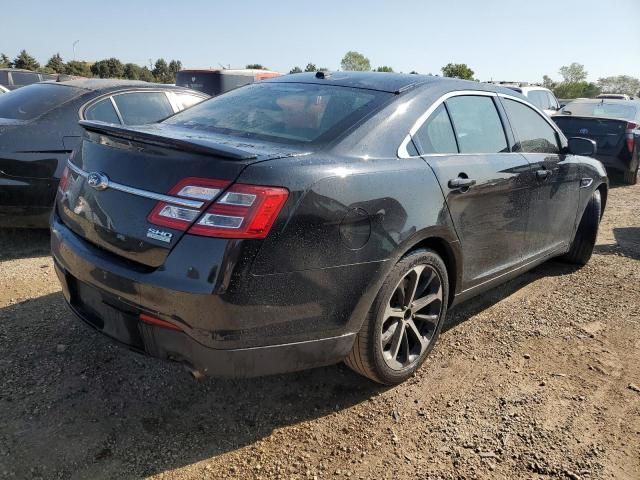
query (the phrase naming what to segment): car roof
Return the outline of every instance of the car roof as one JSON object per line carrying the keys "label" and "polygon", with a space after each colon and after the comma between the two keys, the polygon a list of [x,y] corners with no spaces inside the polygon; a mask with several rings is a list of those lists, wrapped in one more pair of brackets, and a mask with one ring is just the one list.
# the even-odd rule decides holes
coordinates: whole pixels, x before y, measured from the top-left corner
{"label": "car roof", "polygon": [[164,89],[188,91],[200,95],[207,96],[201,92],[183,87],[172,85],[163,84],[132,80],[110,79],[101,79],[92,78],[88,79],[80,79],[61,81],[57,81],[53,80],[39,83],[44,84],[50,84],[73,87],[90,91],[103,91],[127,88],[143,89],[147,88]]}
{"label": "car roof", "polygon": [[25,72],[37,74],[39,73],[43,73],[44,72],[39,72],[26,69],[8,68],[0,68],[0,71],[17,72]]}
{"label": "car roof", "polygon": [[332,85],[381,91],[393,93],[399,93],[421,85],[449,83],[459,89],[470,87],[478,90],[478,85],[482,85],[487,91],[496,91],[495,86],[478,82],[428,75],[379,72],[368,72],[338,71],[336,72],[315,72],[290,74],[270,79],[263,80],[259,83],[302,83]]}

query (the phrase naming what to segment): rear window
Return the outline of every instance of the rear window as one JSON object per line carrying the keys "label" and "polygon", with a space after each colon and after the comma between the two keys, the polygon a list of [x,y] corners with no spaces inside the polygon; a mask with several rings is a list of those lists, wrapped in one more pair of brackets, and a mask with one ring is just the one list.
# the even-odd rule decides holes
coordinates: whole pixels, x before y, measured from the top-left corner
{"label": "rear window", "polygon": [[601,117],[612,118],[617,118],[629,120],[635,120],[637,113],[637,106],[621,103],[587,102],[574,101],[566,105],[560,112],[568,115]]}
{"label": "rear window", "polygon": [[222,74],[218,72],[196,72],[182,71],[177,73],[176,78],[176,85],[203,92],[213,96],[233,90],[237,88],[254,82],[254,75],[244,75]]}
{"label": "rear window", "polygon": [[37,73],[25,72],[11,72],[12,79],[14,85],[27,85],[39,82],[40,78]]}
{"label": "rear window", "polygon": [[193,107],[166,120],[169,124],[190,128],[251,138],[279,141],[289,143],[303,143],[329,141],[362,118],[374,108],[393,96],[389,93],[335,86],[312,84],[272,83],[257,83],[209,100]]}
{"label": "rear window", "polygon": [[82,94],[83,90],[72,87],[53,84],[36,84],[15,90],[10,94],[0,96],[0,118],[14,119],[19,120],[31,120],[42,115]]}

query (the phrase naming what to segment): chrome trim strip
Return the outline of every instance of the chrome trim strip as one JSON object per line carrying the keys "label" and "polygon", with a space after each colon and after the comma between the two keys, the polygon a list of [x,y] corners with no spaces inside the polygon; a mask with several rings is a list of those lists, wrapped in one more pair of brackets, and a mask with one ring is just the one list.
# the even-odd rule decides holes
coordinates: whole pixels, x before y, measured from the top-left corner
{"label": "chrome trim strip", "polygon": [[590,187],[593,183],[593,179],[591,178],[582,178],[580,184],[580,188],[586,188]]}
{"label": "chrome trim strip", "polygon": [[[200,201],[186,199],[157,193],[148,191],[109,181],[108,184],[108,188],[116,190],[133,195],[164,202],[169,204],[193,208],[200,209],[204,204],[204,202]],[[87,172],[81,169],[69,161],[68,160],[67,166],[76,174],[84,178],[88,176]]]}

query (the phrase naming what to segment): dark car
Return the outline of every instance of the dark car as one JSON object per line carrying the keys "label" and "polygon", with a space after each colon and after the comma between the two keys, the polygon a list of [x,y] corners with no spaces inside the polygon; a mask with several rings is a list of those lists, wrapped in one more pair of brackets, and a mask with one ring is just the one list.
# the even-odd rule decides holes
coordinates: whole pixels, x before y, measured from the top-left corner
{"label": "dark car", "polygon": [[36,83],[49,80],[56,80],[59,76],[56,74],[49,74],[20,69],[0,68],[0,86],[4,86],[9,90],[15,90],[15,89]]}
{"label": "dark car", "polygon": [[597,144],[597,151],[595,158],[601,161],[608,170],[622,173],[624,184],[637,184],[639,175],[640,153],[640,100],[601,99],[581,99],[571,102],[562,108],[558,115],[551,117],[567,136],[578,136],[594,140]]}
{"label": "dark car", "polygon": [[227,92],[242,86],[266,79],[280,76],[280,73],[262,69],[186,69],[178,72],[176,76],[176,85],[200,91],[212,96],[216,96]]}
{"label": "dark car", "polygon": [[155,122],[209,97],[203,94],[185,89],[142,82],[94,79],[59,82],[44,82],[28,86],[0,96],[0,226],[46,228],[60,177],[70,153],[79,142],[83,130],[78,124],[78,120],[89,119],[128,125]]}
{"label": "dark car", "polygon": [[516,92],[487,84],[419,75],[342,72],[331,74],[298,74],[253,84],[207,101],[155,125],[131,128],[86,121],[82,146],[73,152],[60,187],[51,221],[51,245],[56,271],[71,309],[86,323],[137,351],[183,363],[199,375],[255,375],[297,370],[345,360],[354,370],[378,382],[393,384],[410,377],[435,345],[447,308],[557,256],[582,265],[590,258],[607,194],[608,182],[601,162],[575,154],[593,154],[595,145],[589,139],[566,139],[549,118]]}

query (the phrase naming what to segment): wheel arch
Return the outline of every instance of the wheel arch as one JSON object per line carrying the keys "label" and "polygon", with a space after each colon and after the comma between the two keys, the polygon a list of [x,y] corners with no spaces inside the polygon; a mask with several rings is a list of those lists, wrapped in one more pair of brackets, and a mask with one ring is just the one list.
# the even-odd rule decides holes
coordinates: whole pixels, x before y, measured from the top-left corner
{"label": "wheel arch", "polygon": [[603,182],[598,185],[594,191],[596,190],[600,191],[601,197],[601,219],[604,214],[605,209],[606,207],[608,196],[608,186],[606,182]]}

